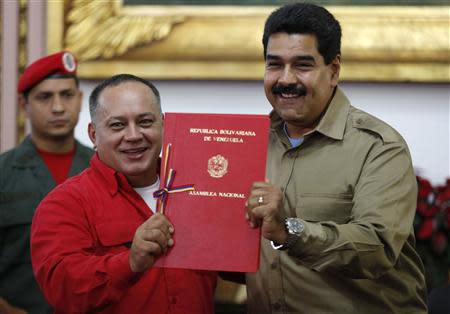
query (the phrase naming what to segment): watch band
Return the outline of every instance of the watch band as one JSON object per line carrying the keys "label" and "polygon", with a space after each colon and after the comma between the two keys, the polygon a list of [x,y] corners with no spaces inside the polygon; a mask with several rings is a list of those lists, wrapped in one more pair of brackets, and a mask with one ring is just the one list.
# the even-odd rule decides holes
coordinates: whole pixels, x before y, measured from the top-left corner
{"label": "watch band", "polygon": [[280,250],[286,250],[292,247],[298,240],[300,235],[303,231],[304,227],[303,223],[296,218],[286,218],[285,221],[285,226],[287,233],[288,231],[288,236],[286,241],[284,244],[280,244],[273,241],[271,241],[271,245],[273,249]]}

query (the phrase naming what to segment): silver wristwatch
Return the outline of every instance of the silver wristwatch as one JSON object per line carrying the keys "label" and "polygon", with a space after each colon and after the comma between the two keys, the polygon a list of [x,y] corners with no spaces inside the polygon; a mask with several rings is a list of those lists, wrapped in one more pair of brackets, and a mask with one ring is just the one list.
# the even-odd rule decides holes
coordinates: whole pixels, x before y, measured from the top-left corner
{"label": "silver wristwatch", "polygon": [[271,244],[274,249],[279,250],[286,250],[290,248],[296,243],[304,229],[304,225],[299,219],[295,218],[286,218],[285,221],[285,226],[288,233],[288,237],[285,243],[283,244],[279,244],[271,240]]}

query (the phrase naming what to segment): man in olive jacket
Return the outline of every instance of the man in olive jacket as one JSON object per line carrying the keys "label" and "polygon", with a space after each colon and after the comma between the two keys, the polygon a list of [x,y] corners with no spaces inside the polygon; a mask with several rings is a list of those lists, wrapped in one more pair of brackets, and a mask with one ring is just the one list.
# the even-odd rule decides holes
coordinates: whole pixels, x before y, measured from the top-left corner
{"label": "man in olive jacket", "polygon": [[79,173],[88,166],[93,150],[82,145],[74,139],[74,129],[78,121],[82,98],[76,73],[76,61],[69,52],[62,51],[38,60],[26,68],[18,83],[19,103],[24,109],[31,124],[31,134],[17,147],[0,155],[0,313],[53,313],[52,309],[48,304],[34,278],[31,264],[29,240],[31,222],[36,208],[41,200],[57,185],[69,177]]}
{"label": "man in olive jacket", "polygon": [[247,202],[249,224],[254,227],[260,226],[262,236],[259,272],[246,274],[248,314],[272,313],[369,314],[392,313],[427,314],[424,268],[415,247],[413,226],[417,197],[417,184],[408,147],[401,135],[385,122],[353,106],[338,83],[341,66],[341,27],[332,14],[324,8],[310,3],[296,3],[284,6],[273,12],[266,21],[263,38],[265,65],[264,85],[266,96],[273,108],[266,169],[267,181],[254,183]]}

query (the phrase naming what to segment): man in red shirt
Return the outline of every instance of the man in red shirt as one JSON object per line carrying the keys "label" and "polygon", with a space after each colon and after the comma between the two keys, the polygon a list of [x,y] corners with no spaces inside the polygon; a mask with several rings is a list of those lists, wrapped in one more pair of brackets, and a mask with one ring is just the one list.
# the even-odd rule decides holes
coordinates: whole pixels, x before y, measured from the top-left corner
{"label": "man in red shirt", "polygon": [[214,292],[217,278],[216,272],[158,268],[152,267],[157,258],[166,252],[174,245],[172,235],[176,231],[164,215],[155,212],[155,204],[151,194],[159,188],[158,163],[162,142],[163,118],[158,90],[149,82],[131,75],[123,74],[112,77],[97,86],[90,96],[90,106],[91,122],[89,126],[89,135],[97,151],[86,171],[62,184],[46,197],[40,205],[33,221],[31,239],[31,248],[33,267],[37,280],[50,303],[55,307],[56,313],[175,313],[212,314],[214,310]]}

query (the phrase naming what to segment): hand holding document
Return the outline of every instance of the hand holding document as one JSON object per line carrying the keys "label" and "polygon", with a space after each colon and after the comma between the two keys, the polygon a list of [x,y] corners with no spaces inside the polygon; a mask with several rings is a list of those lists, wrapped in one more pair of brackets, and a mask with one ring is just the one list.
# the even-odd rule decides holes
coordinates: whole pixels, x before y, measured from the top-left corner
{"label": "hand holding document", "polygon": [[161,184],[158,201],[158,211],[163,211],[173,225],[175,230],[173,235],[174,245],[165,256],[158,259],[155,266],[164,267],[227,271],[256,272],[259,265],[260,237],[260,230],[250,228],[245,218],[245,203],[253,181],[264,181],[269,127],[269,116],[257,115],[204,114],[175,113],[165,113],[164,134],[161,173]]}

